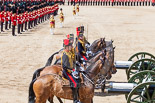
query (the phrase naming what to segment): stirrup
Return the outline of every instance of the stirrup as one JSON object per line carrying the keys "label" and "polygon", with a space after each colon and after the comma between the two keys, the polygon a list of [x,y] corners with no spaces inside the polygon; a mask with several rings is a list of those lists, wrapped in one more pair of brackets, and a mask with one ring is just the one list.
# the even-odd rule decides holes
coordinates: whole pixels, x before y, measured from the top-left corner
{"label": "stirrup", "polygon": [[82,103],[78,100],[75,100],[74,103]]}
{"label": "stirrup", "polygon": [[78,99],[77,103],[81,103]]}

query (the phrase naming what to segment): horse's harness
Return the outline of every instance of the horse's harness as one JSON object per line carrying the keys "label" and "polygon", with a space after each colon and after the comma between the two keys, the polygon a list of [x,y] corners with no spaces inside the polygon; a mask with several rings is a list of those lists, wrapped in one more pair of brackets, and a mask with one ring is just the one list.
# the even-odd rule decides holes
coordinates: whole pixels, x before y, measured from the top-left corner
{"label": "horse's harness", "polygon": [[[89,81],[94,85],[96,84],[94,83],[95,81],[98,77],[100,75],[100,70],[99,73],[97,73],[97,75],[94,74],[93,72],[88,72],[86,73],[85,78]],[[101,60],[102,65],[104,65],[104,63],[105,61],[104,60],[106,59],[104,58],[104,60],[101,58],[99,60]],[[88,73],[95,75],[95,77],[92,78],[92,79],[90,79],[91,78]],[[100,69],[101,70],[101,69]],[[88,77],[87,77],[88,76]]]}

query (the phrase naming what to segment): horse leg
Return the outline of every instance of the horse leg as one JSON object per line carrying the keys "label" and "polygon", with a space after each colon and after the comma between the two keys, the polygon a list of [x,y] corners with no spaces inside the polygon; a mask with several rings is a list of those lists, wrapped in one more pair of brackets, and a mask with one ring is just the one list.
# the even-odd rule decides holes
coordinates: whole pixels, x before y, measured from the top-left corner
{"label": "horse leg", "polygon": [[106,78],[107,80],[111,79],[112,76],[111,73],[112,75],[111,71],[108,71]]}
{"label": "horse leg", "polygon": [[91,99],[91,103],[93,103],[93,99]]}
{"label": "horse leg", "polygon": [[49,86],[42,81],[44,80],[39,79],[41,80],[38,80],[34,83],[33,88],[36,98],[36,99],[35,103],[46,103],[46,101],[50,96],[50,87],[52,86]]}
{"label": "horse leg", "polygon": [[115,66],[114,65],[113,63],[112,70],[112,74],[115,74],[117,71]]}
{"label": "horse leg", "polygon": [[79,100],[83,103],[93,103],[93,99],[91,98],[86,98]]}
{"label": "horse leg", "polygon": [[53,100],[54,95],[52,94],[50,94],[50,98],[49,96],[48,100],[50,103],[54,103]]}
{"label": "horse leg", "polygon": [[63,103],[61,99],[62,98],[57,97],[57,99],[58,99],[60,103]]}
{"label": "horse leg", "polygon": [[46,100],[42,100],[40,97],[36,97],[35,103],[46,103]]}

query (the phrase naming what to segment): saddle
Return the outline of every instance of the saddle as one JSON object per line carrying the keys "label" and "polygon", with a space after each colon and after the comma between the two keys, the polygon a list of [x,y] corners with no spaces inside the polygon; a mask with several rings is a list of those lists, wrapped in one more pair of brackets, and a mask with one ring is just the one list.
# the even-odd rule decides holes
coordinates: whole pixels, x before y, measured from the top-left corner
{"label": "saddle", "polygon": [[[69,80],[63,76],[63,74],[61,70],[59,74],[59,75],[61,78],[62,82],[61,83],[63,87],[72,87],[72,85],[71,85]],[[79,81],[80,85],[84,83],[84,80],[82,74],[80,72],[80,74],[79,78],[80,76],[79,80],[80,82]]]}

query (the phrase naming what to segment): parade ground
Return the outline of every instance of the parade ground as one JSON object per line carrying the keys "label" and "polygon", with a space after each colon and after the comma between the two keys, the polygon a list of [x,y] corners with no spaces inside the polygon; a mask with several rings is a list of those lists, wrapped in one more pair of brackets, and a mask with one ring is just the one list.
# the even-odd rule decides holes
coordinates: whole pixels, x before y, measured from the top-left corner
{"label": "parade ground", "polygon": [[[0,103],[28,103],[28,90],[29,84],[32,80],[32,76],[35,70],[44,66],[48,58],[55,52],[59,50],[63,47],[63,39],[66,38],[66,34],[72,33],[76,34],[76,27],[81,25],[85,26],[85,35],[90,43],[97,39],[105,37],[107,41],[108,40],[114,40],[114,46],[116,46],[115,53],[115,60],[128,60],[129,57],[135,53],[144,51],[155,55],[155,7],[122,7],[88,6],[80,6],[80,11],[78,15],[74,19],[72,15],[73,6],[60,6],[63,10],[64,15],[65,19],[64,21],[63,28],[60,27],[59,15],[55,17],[56,23],[56,27],[54,31],[54,35],[50,35],[50,25],[48,20],[30,30],[16,36],[11,36],[11,30],[0,34]],[[101,90],[95,90],[94,103],[126,103],[125,95],[115,94],[111,94],[101,93]],[[127,81],[126,76],[125,70],[119,70],[116,74],[112,75],[112,78],[108,81]],[[74,101],[66,100],[62,99],[64,103],[71,103]],[[55,97],[54,103],[59,103]]]}

